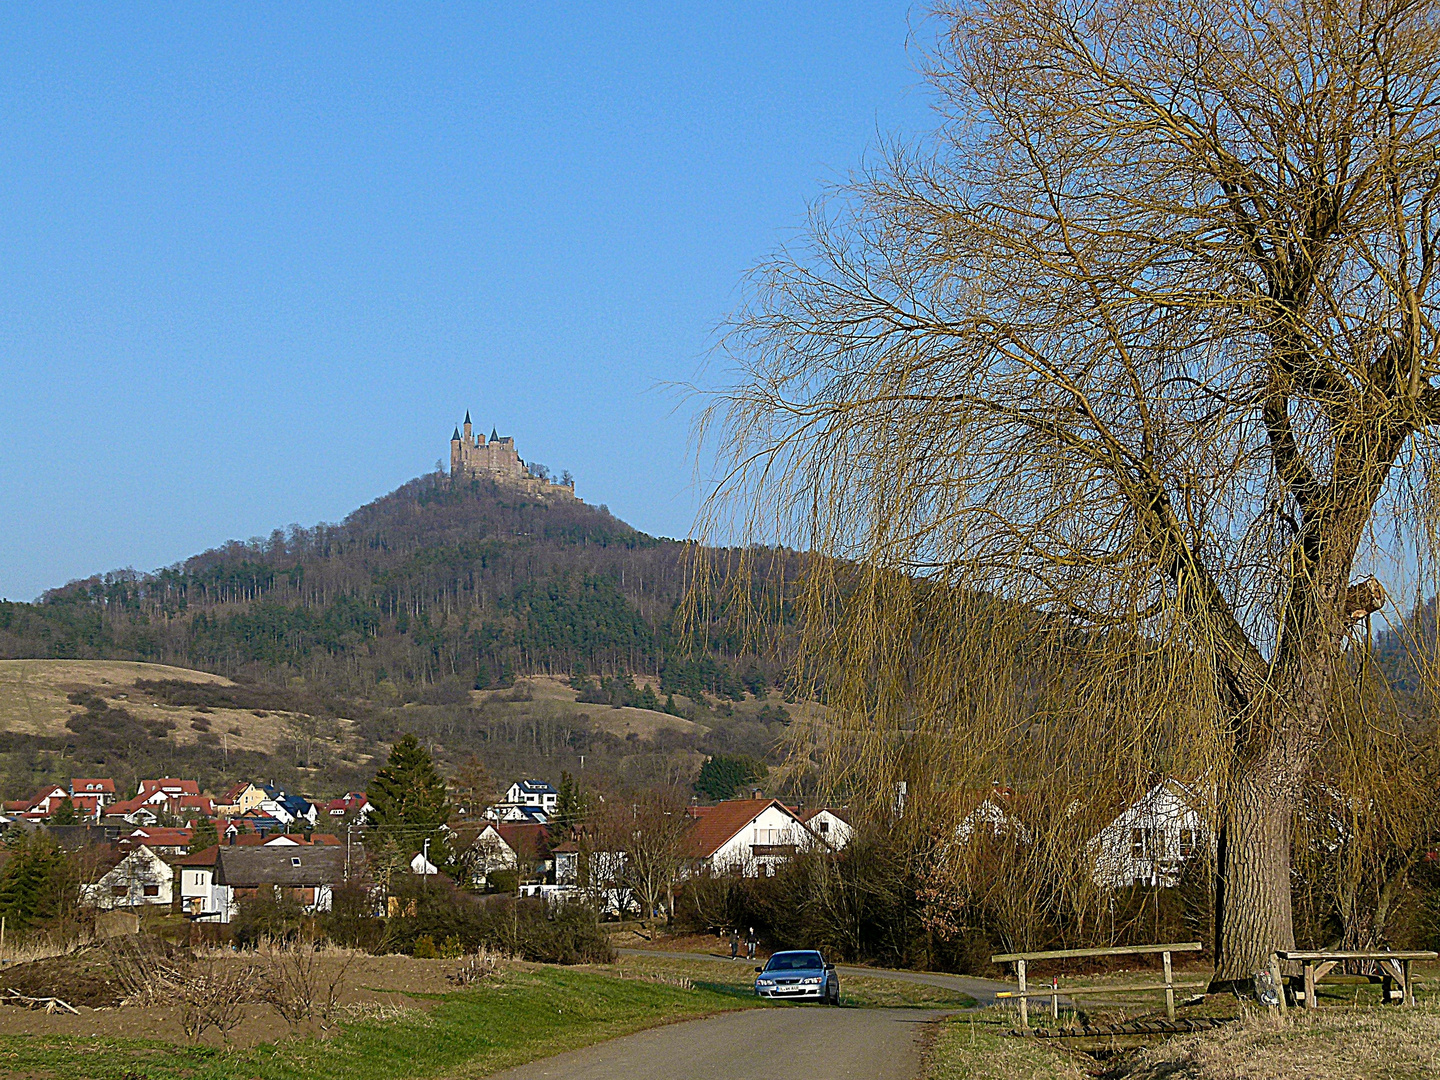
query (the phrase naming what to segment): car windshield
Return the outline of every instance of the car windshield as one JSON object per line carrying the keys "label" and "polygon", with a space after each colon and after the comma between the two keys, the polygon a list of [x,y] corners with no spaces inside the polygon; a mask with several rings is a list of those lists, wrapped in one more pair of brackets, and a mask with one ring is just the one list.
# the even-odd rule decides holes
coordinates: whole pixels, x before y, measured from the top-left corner
{"label": "car windshield", "polygon": [[791,952],[774,954],[766,965],[766,971],[785,971],[814,970],[823,968],[823,962],[820,955],[816,952]]}

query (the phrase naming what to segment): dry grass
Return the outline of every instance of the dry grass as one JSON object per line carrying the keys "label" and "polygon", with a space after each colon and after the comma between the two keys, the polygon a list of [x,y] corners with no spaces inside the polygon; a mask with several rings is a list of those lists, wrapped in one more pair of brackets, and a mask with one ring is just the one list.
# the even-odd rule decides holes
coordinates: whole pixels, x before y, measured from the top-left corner
{"label": "dry grass", "polygon": [[[176,724],[168,737],[178,744],[194,743],[200,735],[189,723],[197,714],[193,707],[168,705],[133,687],[137,679],[232,685],[228,679],[207,672],[164,665],[134,662],[73,660],[0,660],[0,731],[49,737],[66,734],[65,722],[80,710],[67,700],[70,692],[85,689],[104,699],[110,706],[124,708],[141,719],[165,719]],[[229,750],[271,754],[289,738],[285,724],[296,714],[267,711],[263,717],[248,709],[214,708],[205,713],[213,733],[224,733]],[[338,721],[343,742],[353,721],[343,719]]]}
{"label": "dry grass", "polygon": [[1285,1016],[1248,1008],[1237,1023],[1206,1034],[1174,1039],[1144,1053],[1112,1075],[1115,1080],[1269,1080],[1323,1076],[1328,1080],[1414,1080],[1440,1076],[1440,1007],[1422,1005],[1414,1009],[1379,1007],[1351,1009],[1324,1008],[1308,1013],[1293,1009]]}

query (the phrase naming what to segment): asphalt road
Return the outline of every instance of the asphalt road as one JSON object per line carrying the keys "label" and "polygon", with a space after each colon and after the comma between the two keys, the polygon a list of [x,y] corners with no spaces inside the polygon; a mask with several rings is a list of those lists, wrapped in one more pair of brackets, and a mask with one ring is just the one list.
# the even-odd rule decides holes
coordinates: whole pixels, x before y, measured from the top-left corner
{"label": "asphalt road", "polygon": [[[838,965],[837,970],[841,977],[842,992],[846,976],[876,978],[946,988],[971,996],[982,1006],[994,1004],[996,991],[1007,989],[1007,984],[997,981],[950,974]],[[700,961],[712,961],[723,964],[756,966],[755,962],[747,962],[743,958],[733,961],[726,955],[704,953],[623,948],[616,951],[624,955],[643,956]],[[1008,988],[1015,989],[1012,983]]]}
{"label": "asphalt road", "polygon": [[912,1009],[864,1009],[795,1005],[742,1011],[656,1028],[538,1061],[493,1075],[492,1080],[774,1080],[779,1077],[855,1078],[859,1080],[913,1080],[920,1071],[920,1037],[927,1023],[944,1013]]}

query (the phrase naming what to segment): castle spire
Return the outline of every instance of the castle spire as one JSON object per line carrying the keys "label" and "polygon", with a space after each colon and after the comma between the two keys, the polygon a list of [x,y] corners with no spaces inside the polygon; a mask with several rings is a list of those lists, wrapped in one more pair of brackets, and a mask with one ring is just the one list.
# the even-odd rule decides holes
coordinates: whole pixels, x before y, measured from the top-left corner
{"label": "castle spire", "polygon": [[467,410],[463,424],[464,438],[467,444],[473,442],[472,433],[472,424],[470,415],[468,409]]}
{"label": "castle spire", "polygon": [[461,437],[460,432],[458,427],[456,427],[453,432],[451,442],[456,442],[460,441]]}
{"label": "castle spire", "polygon": [[464,420],[464,424],[471,424],[471,419],[469,411],[468,412],[468,408]]}
{"label": "castle spire", "polygon": [[492,433],[490,437],[490,441],[494,442],[499,440],[498,432],[498,428],[492,428]]}

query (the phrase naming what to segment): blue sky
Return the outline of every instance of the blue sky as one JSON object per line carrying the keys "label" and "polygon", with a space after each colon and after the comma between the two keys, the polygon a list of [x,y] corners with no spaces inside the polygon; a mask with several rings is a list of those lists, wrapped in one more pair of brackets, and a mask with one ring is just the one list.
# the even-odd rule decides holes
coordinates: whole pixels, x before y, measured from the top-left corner
{"label": "blue sky", "polygon": [[7,8],[0,35],[0,555],[0,595],[14,600],[107,568],[155,569],[225,540],[334,519],[448,458],[448,435],[467,407],[480,427],[514,435],[522,456],[576,474],[578,494],[654,534],[685,535],[696,507],[687,408],[656,384],[694,378],[747,270],[802,225],[807,204],[859,162],[879,138],[921,131],[932,122],[910,35],[923,14],[909,3],[583,5],[173,5]]}

